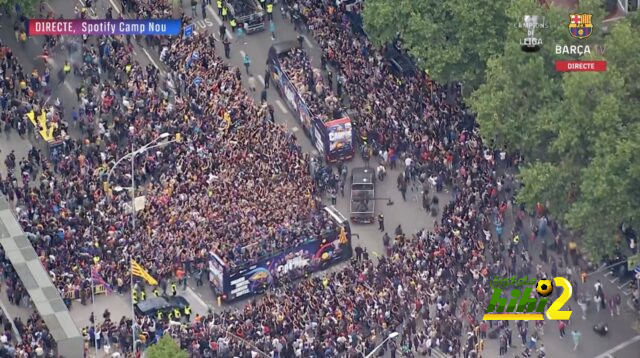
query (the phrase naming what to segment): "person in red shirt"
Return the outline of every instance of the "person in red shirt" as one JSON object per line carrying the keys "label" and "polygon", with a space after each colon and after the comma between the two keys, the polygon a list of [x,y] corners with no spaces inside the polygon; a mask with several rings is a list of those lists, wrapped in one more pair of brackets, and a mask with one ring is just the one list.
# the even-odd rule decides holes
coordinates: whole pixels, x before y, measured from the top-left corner
{"label": "person in red shirt", "polygon": [[564,338],[565,334],[565,331],[566,325],[564,321],[560,321],[558,322],[558,326],[560,337],[560,338]]}

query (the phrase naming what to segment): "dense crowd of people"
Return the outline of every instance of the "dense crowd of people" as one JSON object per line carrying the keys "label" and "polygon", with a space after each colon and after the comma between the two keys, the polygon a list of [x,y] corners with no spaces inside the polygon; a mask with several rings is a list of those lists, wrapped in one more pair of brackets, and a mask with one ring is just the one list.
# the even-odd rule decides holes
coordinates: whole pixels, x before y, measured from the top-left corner
{"label": "dense crowd of people", "polygon": [[[293,137],[280,126],[266,120],[266,106],[258,107],[242,89],[240,73],[227,66],[214,52],[213,38],[200,35],[185,41],[177,39],[163,49],[163,60],[175,71],[164,77],[152,66],[142,66],[132,56],[132,47],[125,37],[101,37],[96,40],[68,39],[63,45],[70,57],[81,57],[80,64],[75,64],[74,75],[82,81],[76,92],[78,103],[72,110],[70,124],[82,132],[82,139],[62,135],[60,145],[51,150],[51,158],[46,158],[34,147],[27,158],[18,159],[11,152],[6,162],[9,174],[2,181],[2,189],[41,261],[68,304],[76,297],[86,304],[91,294],[91,266],[97,266],[106,283],[120,292],[126,288],[130,258],[134,257],[155,277],[163,282],[173,276],[176,268],[203,269],[209,252],[216,252],[231,268],[253,262],[262,256],[317,236],[329,223],[323,213],[314,208],[307,159]],[[23,115],[33,109],[37,114],[44,105],[44,94],[49,94],[50,76],[29,82],[25,71],[12,54],[3,47],[3,117],[7,137],[14,128],[22,135],[30,128]],[[129,193],[115,190],[118,185],[131,186],[131,175],[126,166],[115,168],[109,185],[104,184],[115,161],[128,153],[130,148],[139,148],[166,132],[180,136],[174,143],[136,155],[135,175],[138,194],[146,196],[146,208],[139,214],[135,232],[131,221]],[[193,84],[196,77],[203,79],[200,87]],[[64,82],[68,73],[60,73],[58,80]],[[50,62],[45,59],[45,73],[49,73]]]}
{"label": "dense crowd of people", "polygon": [[[391,339],[383,350],[399,351],[410,357],[414,352],[427,353],[434,347],[455,356],[479,357],[484,344],[479,322],[487,295],[478,295],[471,299],[462,296],[470,286],[473,293],[481,292],[491,274],[514,272],[521,265],[526,273],[532,274],[529,255],[514,255],[518,243],[492,239],[490,224],[503,221],[515,184],[511,178],[496,169],[517,165],[518,158],[486,149],[458,101],[449,101],[444,87],[433,84],[423,75],[397,81],[364,37],[354,37],[338,9],[327,9],[322,2],[306,1],[305,18],[332,64],[338,67],[345,78],[345,90],[353,106],[359,113],[357,125],[364,129],[365,135],[377,142],[384,165],[390,165],[393,160],[402,158],[406,167],[398,181],[432,181],[435,188],[438,181],[433,175],[453,186],[454,200],[443,208],[442,216],[431,233],[424,230],[408,236],[398,227],[395,240],[387,243],[387,256],[375,259],[358,255],[349,267],[327,275],[272,290],[262,299],[253,301],[242,310],[208,315],[189,325],[167,325],[168,330],[194,357],[228,353],[249,356],[246,347],[228,346],[228,332],[247,340],[263,351],[279,357],[362,357],[391,332],[402,332],[398,343]],[[293,65],[292,77],[305,76],[301,66]],[[539,277],[550,276],[537,266],[535,274]]]}
{"label": "dense crowd of people", "polygon": [[[214,50],[198,37],[191,41],[177,41],[173,43],[166,61],[171,68],[187,67],[193,52],[199,53],[199,61],[192,64],[193,68],[182,73],[183,83],[190,84],[197,75],[203,79],[202,89],[190,86],[188,92],[192,108],[196,108],[189,126],[202,127],[208,137],[196,132],[190,135],[201,136],[201,143],[196,142],[196,150],[176,153],[180,171],[177,178],[194,177],[194,182],[177,181],[173,195],[161,207],[153,200],[148,214],[157,220],[171,223],[176,220],[175,206],[185,208],[183,222],[194,221],[192,235],[184,228],[176,228],[176,232],[184,231],[185,237],[196,238],[208,233],[219,238],[204,245],[232,264],[250,262],[268,253],[316,236],[326,222],[321,215],[311,208],[311,183],[308,171],[308,155],[303,155],[293,136],[286,134],[282,128],[266,120],[265,106],[257,107],[241,87],[240,74],[223,63]],[[225,116],[229,116],[229,129],[221,129],[217,127]],[[178,119],[188,114],[186,107],[182,112],[177,108]],[[183,163],[190,163],[190,167],[180,168]],[[190,204],[199,211],[189,210]]]}
{"label": "dense crowd of people", "polygon": [[324,78],[320,69],[311,67],[311,62],[305,50],[298,48],[294,48],[278,59],[281,67],[309,108],[310,112],[323,121],[326,122],[340,117],[340,102],[330,85],[324,83]]}
{"label": "dense crowd of people", "polygon": [[[179,268],[202,270],[211,250],[232,267],[248,264],[265,255],[319,235],[330,224],[312,196],[314,190],[308,167],[309,158],[283,128],[267,120],[266,106],[258,106],[242,89],[240,71],[223,63],[211,37],[201,33],[189,39],[175,39],[160,49],[162,61],[171,69],[166,76],[152,66],[142,66],[131,56],[132,50],[124,38],[100,38],[96,44],[78,42],[77,49],[87,66],[77,74],[85,83],[77,92],[79,104],[72,114],[73,123],[84,133],[81,141],[67,136],[49,161],[34,148],[18,165],[21,183],[11,167],[0,188],[15,208],[19,221],[57,287],[67,297],[89,298],[92,265],[117,291],[126,290],[130,258],[135,258],[155,277],[164,282]],[[325,1],[301,0],[296,7],[322,48],[325,58],[337,71],[346,96],[357,114],[354,125],[376,145],[379,164],[392,168],[402,159],[398,185],[421,184],[426,192],[446,182],[453,191],[453,202],[444,205],[432,231],[404,232],[399,224],[392,239],[385,240],[385,256],[371,257],[360,250],[349,265],[334,272],[274,288],[241,309],[195,316],[192,322],[137,316],[138,342],[143,347],[169,334],[193,357],[249,357],[255,348],[278,357],[363,357],[392,332],[400,332],[400,338],[389,340],[381,349],[409,356],[436,348],[455,356],[480,357],[486,329],[479,321],[488,297],[485,289],[491,276],[519,272],[549,278],[539,265],[534,272],[526,245],[492,236],[491,225],[502,226],[516,183],[503,169],[517,165],[519,158],[486,149],[459,99],[450,100],[446,87],[433,84],[425,74],[400,79],[393,76],[381,55],[363,35],[352,33],[344,9],[335,8]],[[329,115],[340,101],[321,71],[312,69],[305,51],[294,50],[281,61],[284,69],[315,114]],[[42,105],[39,88],[21,89],[18,85],[25,71],[12,56],[4,55],[0,64],[6,79],[0,83],[3,117],[8,131],[18,126],[23,114]],[[116,186],[128,187],[132,180],[128,165],[114,169],[110,185],[104,186],[113,162],[167,132],[181,137],[168,145],[137,153],[134,179],[147,203],[132,226],[130,193],[115,190]],[[124,318],[114,321],[106,311],[99,325],[87,333],[91,341],[100,336],[100,345],[119,344],[122,351],[131,351],[131,322]],[[50,350],[52,345],[39,318],[34,316],[23,328],[23,344],[15,349]],[[21,301],[19,279],[3,271],[11,299]],[[130,3],[160,18],[164,8],[140,0]],[[502,327],[500,341],[511,339],[510,327]],[[515,235],[524,227],[516,221]],[[28,186],[29,180],[38,178],[37,185]],[[76,46],[68,46],[69,54],[76,53]],[[541,228],[547,222],[539,215]]]}
{"label": "dense crowd of people", "polygon": [[126,10],[136,15],[137,17],[142,19],[147,18],[170,18],[173,13],[173,4],[171,0],[121,0],[121,8]]}
{"label": "dense crowd of people", "polygon": [[[327,219],[310,205],[312,188],[307,162],[294,138],[277,125],[265,120],[265,106],[259,107],[241,88],[240,75],[216,56],[209,37],[200,36],[186,41],[176,39],[164,53],[164,60],[170,67],[183,69],[163,78],[153,66],[141,66],[131,55],[131,46],[122,38],[99,38],[97,44],[83,43],[67,46],[70,53],[80,50],[84,69],[77,75],[85,79],[77,91],[79,103],[72,113],[74,124],[84,132],[83,141],[67,136],[49,162],[34,149],[18,166],[23,179],[22,184],[10,174],[3,188],[9,200],[16,205],[18,218],[56,284],[66,297],[88,298],[91,266],[99,259],[101,273],[111,286],[120,287],[126,281],[129,257],[134,257],[156,277],[169,279],[177,267],[185,265],[191,269],[206,262],[207,252],[214,251],[232,267],[249,263],[267,254],[313,237],[327,224]],[[136,184],[142,186],[139,193],[146,196],[147,208],[140,214],[136,233],[132,231],[128,193],[119,193],[103,186],[113,162],[127,153],[129,146],[118,145],[124,140],[137,149],[165,132],[178,133],[185,140],[137,156]],[[36,87],[32,97],[4,81],[5,90],[22,105],[7,106],[5,118],[21,123],[19,115],[43,103]],[[110,185],[128,187],[131,182],[128,166],[120,166],[114,172]],[[23,70],[14,58],[4,65],[6,77],[19,81]],[[28,187],[29,178],[38,180],[39,185]],[[166,250],[148,249],[159,242]],[[196,77],[202,78],[201,88],[193,84]],[[171,101],[167,99],[172,90],[176,94]]]}
{"label": "dense crowd of people", "polygon": [[[333,64],[338,66],[345,77],[345,89],[361,120],[358,124],[379,144],[387,165],[396,158],[388,153],[399,153],[398,158],[416,158],[405,162],[407,169],[400,177],[407,181],[428,180],[424,173],[437,173],[454,186],[454,201],[443,208],[442,218],[431,232],[423,230],[415,234],[406,234],[398,227],[395,240],[387,243],[387,256],[378,258],[357,256],[351,266],[325,276],[308,279],[294,285],[276,288],[261,299],[253,301],[242,310],[200,317],[190,325],[173,324],[169,321],[144,320],[139,323],[149,337],[158,336],[158,323],[162,326],[159,332],[179,339],[183,348],[189,349],[192,356],[234,355],[249,356],[247,347],[229,339],[228,332],[251,342],[259,349],[279,357],[362,357],[391,332],[397,331],[403,333],[398,341],[390,340],[383,350],[427,353],[433,346],[455,355],[464,352],[466,357],[477,357],[480,337],[474,333],[479,317],[475,305],[462,298],[466,288],[485,285],[494,268],[483,254],[487,248],[502,255],[506,251],[484,233],[507,197],[506,190],[498,192],[497,161],[484,149],[475,129],[465,125],[466,118],[458,103],[446,102],[443,88],[436,87],[433,92],[426,90],[428,79],[421,75],[401,83],[391,80],[388,70],[365,38],[354,38],[336,9],[328,11],[318,2],[308,1],[306,18]],[[284,67],[298,88],[307,86],[313,70],[305,70],[305,59],[299,51],[284,59]],[[511,164],[510,158],[504,157],[501,164]],[[463,315],[466,309],[476,314]],[[467,331],[469,339],[462,338]],[[464,310],[457,310],[461,303]]]}
{"label": "dense crowd of people", "polygon": [[[189,40],[178,39],[162,50],[164,62],[175,71],[163,79],[152,66],[142,67],[130,55],[130,49],[123,39],[101,39],[98,47],[82,44],[82,58],[105,71],[109,80],[96,80],[96,71],[90,72],[86,86],[78,91],[77,121],[87,124],[97,121],[98,126],[84,125],[85,140],[66,139],[59,155],[49,163],[34,152],[25,171],[39,177],[39,186],[14,185],[19,220],[32,241],[43,263],[63,293],[87,291],[91,265],[100,262],[100,272],[113,287],[121,287],[128,272],[128,257],[136,257],[156,278],[170,277],[175,268],[203,262],[207,251],[214,251],[230,265],[240,264],[317,234],[327,223],[311,209],[311,186],[306,157],[285,130],[265,120],[264,107],[257,107],[241,88],[240,73],[224,64],[208,37],[203,34]],[[140,321],[144,338],[163,334],[163,324],[194,355],[206,355],[206,350],[247,352],[245,345],[229,341],[224,332],[231,331],[265,351],[287,356],[334,356],[342,352],[355,358],[371,350],[380,339],[395,330],[403,332],[399,349],[437,347],[450,352],[462,351],[462,326],[454,310],[467,282],[480,280],[488,273],[482,254],[481,226],[492,205],[497,205],[492,172],[495,163],[482,155],[482,146],[474,132],[460,128],[461,114],[438,96],[425,96],[422,76],[402,85],[387,80],[386,70],[364,38],[354,40],[341,21],[338,12],[312,7],[307,16],[322,47],[333,46],[329,60],[339,65],[346,80],[346,94],[359,112],[360,124],[386,151],[418,156],[415,165],[435,166],[437,170],[458,180],[456,200],[444,210],[442,221],[433,233],[424,231],[406,236],[400,229],[385,258],[356,260],[350,267],[323,278],[314,278],[297,285],[295,294],[287,287],[279,288],[241,310],[201,318],[186,326],[146,319]],[[139,148],[165,132],[180,133],[185,143],[173,143],[169,150],[152,150],[139,154],[136,176],[148,201],[134,232],[130,223],[127,194],[119,195],[102,185],[112,161],[125,155],[129,146],[116,145],[124,140]],[[312,102],[332,89],[321,86],[322,75],[313,71],[304,52],[297,51],[284,61],[286,70],[298,87],[309,86],[311,91],[301,91]],[[115,169],[113,185],[128,186],[131,179],[125,167]],[[124,104],[95,115],[109,96]],[[126,320],[119,321],[122,340],[127,338]],[[175,92],[175,101],[167,100],[169,91]],[[436,312],[429,314],[429,306],[436,304]],[[377,81],[362,81],[366,74]],[[7,72],[17,73],[14,65]]]}

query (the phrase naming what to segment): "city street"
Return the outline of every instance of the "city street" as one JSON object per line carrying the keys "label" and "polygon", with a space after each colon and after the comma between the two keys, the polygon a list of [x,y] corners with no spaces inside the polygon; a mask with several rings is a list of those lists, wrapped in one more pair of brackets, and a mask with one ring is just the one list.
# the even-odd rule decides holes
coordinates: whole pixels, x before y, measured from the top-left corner
{"label": "city street", "polygon": [[[567,333],[575,329],[582,333],[582,339],[576,352],[572,350],[573,344],[570,333],[563,340],[559,338],[555,322],[546,321],[543,342],[548,357],[637,358],[640,347],[640,335],[633,327],[638,319],[637,314],[626,303],[630,295],[624,290],[626,285],[604,271],[590,275],[585,285],[577,290],[593,295],[593,285],[598,279],[602,282],[605,294],[621,293],[623,300],[621,316],[611,317],[607,309],[596,313],[594,307],[589,307],[588,319],[582,321],[580,309],[572,298],[568,303],[574,312]],[[410,188],[405,202],[395,185],[399,170],[387,171],[387,178],[376,185],[376,198],[390,198],[394,205],[388,205],[386,200],[376,201],[376,214],[384,214],[385,228],[392,236],[395,227],[401,224],[405,233],[413,233],[422,228],[432,229],[435,218],[421,208],[421,192],[416,188]],[[276,40],[272,40],[268,31],[247,36],[245,45],[232,37],[230,65],[243,68],[242,59],[246,53],[251,59],[251,72],[257,77],[258,89],[253,95],[256,102],[260,102],[260,92],[263,88],[265,64],[270,46],[277,42],[295,40],[298,33],[293,30],[292,24],[281,16],[278,5],[274,17],[276,25]],[[83,305],[74,301],[71,311],[76,324],[81,328],[89,324],[89,317],[93,309],[99,317],[106,308],[112,313],[112,317],[131,316],[130,295],[97,295],[95,305]],[[41,68],[41,62],[31,60],[41,54],[43,40],[39,38],[31,38],[23,48],[17,42],[8,20],[0,30],[0,38],[11,47],[23,66],[29,71],[35,66]],[[301,129],[300,124],[272,85],[268,90],[268,102],[274,104],[276,121],[283,124],[298,137],[299,143],[306,152],[317,154],[310,141]],[[246,302],[239,302],[230,306],[219,307],[208,284],[196,288],[195,281],[191,281],[186,291],[179,291],[192,305],[194,313],[205,314],[208,309],[218,310],[239,308]],[[368,225],[351,224],[351,229],[354,234],[353,245],[365,248],[373,255],[383,254],[382,235],[376,223]],[[32,144],[44,149],[44,143],[35,138],[20,138],[15,132],[9,137],[1,134],[0,147],[3,158],[14,149],[18,160],[26,155]],[[70,114],[76,103],[75,89],[80,83],[70,75],[63,84],[57,86],[57,80],[52,75],[53,101],[57,96],[65,106],[66,121],[71,121]],[[196,31],[213,33],[218,40],[218,29],[222,22],[210,4],[207,8],[207,17],[203,19],[198,5],[198,15],[194,23]],[[135,44],[138,61],[143,64],[151,64],[165,71],[156,50]],[[48,0],[48,6],[55,10],[56,16],[63,15],[67,18],[73,17],[74,6],[79,6],[79,1]],[[313,68],[320,68],[320,51],[311,34],[307,32],[304,36],[304,47],[312,59]],[[8,303],[6,295],[1,294],[1,302],[12,317],[19,316],[25,318],[29,313],[28,309],[14,306]],[[488,339],[482,357],[498,357],[497,339]],[[338,196],[336,207],[347,217],[349,212],[349,191],[345,188],[345,197]],[[592,325],[601,321],[609,323],[610,333],[603,338],[592,331]],[[107,5],[114,6],[116,2],[103,0],[94,5],[96,18],[103,18]],[[514,348],[510,348],[506,357],[511,357],[522,351],[514,323],[512,323]],[[56,74],[68,57],[66,52],[53,55],[54,67],[52,74]],[[530,245],[534,265],[539,262],[540,240]],[[448,191],[439,194],[440,208],[451,199]],[[364,165],[360,157],[347,163],[349,169]],[[243,85],[248,89],[248,77],[243,73]],[[184,11],[191,15],[191,10],[185,1]],[[434,352],[434,357],[448,356],[440,352]],[[222,43],[218,41],[215,48],[222,51]],[[70,61],[80,61],[76,52]],[[4,176],[7,169],[2,165],[0,170]],[[72,131],[71,135],[78,136],[78,132]]]}

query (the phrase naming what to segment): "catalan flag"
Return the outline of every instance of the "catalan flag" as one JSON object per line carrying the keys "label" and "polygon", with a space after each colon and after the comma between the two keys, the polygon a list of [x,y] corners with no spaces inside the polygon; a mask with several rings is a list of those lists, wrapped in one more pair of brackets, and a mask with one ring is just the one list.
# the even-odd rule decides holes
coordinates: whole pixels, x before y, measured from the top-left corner
{"label": "catalan flag", "polygon": [[132,275],[137,276],[142,278],[148,283],[151,285],[158,285],[158,282],[139,264],[134,260],[132,258],[131,263],[131,265]]}

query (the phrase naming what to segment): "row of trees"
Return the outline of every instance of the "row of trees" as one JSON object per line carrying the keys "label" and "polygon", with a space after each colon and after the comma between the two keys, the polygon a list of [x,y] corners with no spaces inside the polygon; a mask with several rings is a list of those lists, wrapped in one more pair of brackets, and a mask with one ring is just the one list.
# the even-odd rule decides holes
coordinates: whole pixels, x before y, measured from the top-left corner
{"label": "row of trees", "polygon": [[[569,11],[553,6],[541,6],[535,0],[498,0],[487,2],[443,2],[432,0],[369,0],[365,3],[364,16],[365,30],[375,44],[380,45],[399,37],[404,45],[435,80],[444,83],[460,79],[471,92],[466,98],[466,103],[476,114],[482,136],[486,143],[521,153],[526,161],[519,174],[525,186],[518,193],[518,200],[531,210],[539,202],[545,204],[552,215],[581,238],[584,245],[594,258],[600,258],[613,250],[619,224],[623,222],[636,228],[640,227],[640,119],[640,84],[637,79],[640,69],[640,42],[633,38],[640,29],[640,18],[634,13],[604,29],[604,8],[602,0],[584,0],[573,13],[592,13],[593,33],[589,38],[581,40],[573,39],[568,31]],[[590,45],[591,53],[580,58],[584,60],[607,60],[607,72],[555,72],[555,61],[577,56],[556,54],[556,44]],[[525,14],[544,16],[548,28],[536,30],[535,36],[543,39],[542,50],[533,54],[520,50],[519,40],[526,36],[526,29],[516,27]]]}
{"label": "row of trees", "polygon": [[0,0],[0,8],[14,10],[16,5],[18,5],[21,11],[26,14],[33,14],[37,10],[37,6],[42,2],[39,0]]}

